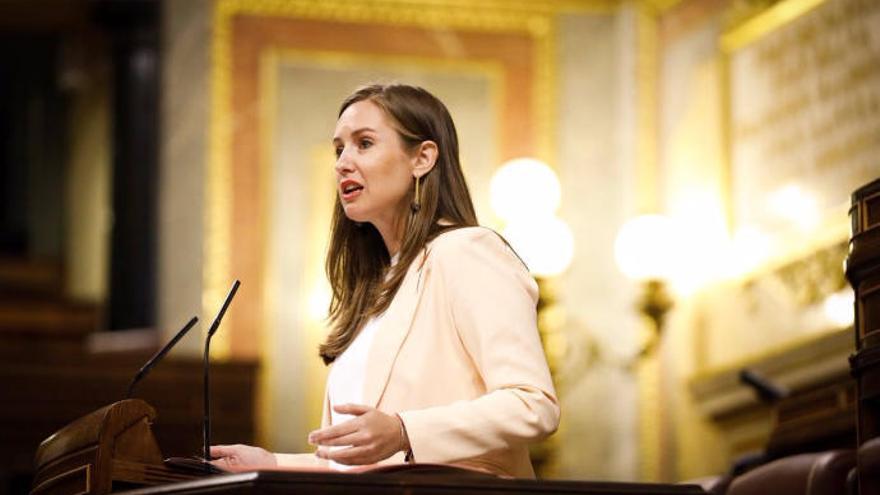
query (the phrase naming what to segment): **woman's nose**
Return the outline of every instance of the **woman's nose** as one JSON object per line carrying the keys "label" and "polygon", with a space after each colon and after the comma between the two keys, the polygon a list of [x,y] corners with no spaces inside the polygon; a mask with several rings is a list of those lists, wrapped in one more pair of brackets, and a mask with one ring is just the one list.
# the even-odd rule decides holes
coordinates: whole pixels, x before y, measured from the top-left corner
{"label": "woman's nose", "polygon": [[347,153],[346,149],[343,149],[336,160],[335,169],[336,172],[341,175],[352,171],[353,169],[352,165]]}

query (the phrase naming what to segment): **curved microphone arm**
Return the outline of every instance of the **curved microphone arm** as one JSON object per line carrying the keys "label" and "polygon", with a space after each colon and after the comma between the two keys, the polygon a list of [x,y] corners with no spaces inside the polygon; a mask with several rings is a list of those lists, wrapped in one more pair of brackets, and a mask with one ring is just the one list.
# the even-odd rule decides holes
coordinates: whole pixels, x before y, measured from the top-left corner
{"label": "curved microphone arm", "polygon": [[147,362],[137,373],[129,384],[125,398],[127,399],[131,398],[135,386],[148,374],[158,361],[162,359],[177,343],[198,321],[198,317],[192,317],[189,321],[174,337],[153,356]]}
{"label": "curved microphone arm", "polygon": [[216,332],[225,313],[232,299],[236,293],[240,285],[240,280],[235,280],[219,312],[213,322],[209,330],[205,341],[203,363],[204,380],[203,395],[204,406],[203,417],[203,456],[206,461],[211,461],[210,451],[211,439],[211,424],[209,382],[209,369],[210,365],[209,356],[210,343],[213,336]]}

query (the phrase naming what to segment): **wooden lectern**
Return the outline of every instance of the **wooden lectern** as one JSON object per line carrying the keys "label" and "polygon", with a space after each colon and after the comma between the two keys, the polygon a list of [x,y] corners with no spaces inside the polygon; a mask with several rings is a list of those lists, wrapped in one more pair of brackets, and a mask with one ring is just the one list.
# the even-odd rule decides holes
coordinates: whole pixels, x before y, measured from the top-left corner
{"label": "wooden lectern", "polygon": [[331,472],[260,471],[231,474],[211,475],[167,467],[150,427],[157,414],[145,401],[136,399],[117,402],[86,415],[58,431],[42,442],[36,454],[36,472],[31,495],[99,495],[131,489],[142,495],[215,493],[220,494],[281,493],[338,494],[430,494],[434,495],[470,493],[515,495],[520,494],[662,495],[706,495],[699,486],[631,483],[556,481],[505,479],[452,467],[421,464],[390,466],[359,474]]}
{"label": "wooden lectern", "polygon": [[689,495],[708,495],[699,486],[646,483],[512,479],[484,476],[464,475],[454,468],[447,473],[439,472],[420,472],[417,464],[414,469],[394,472],[349,474],[345,473],[259,471],[220,475],[198,480],[130,491],[124,495],[204,495],[208,494],[263,495],[452,495]]}
{"label": "wooden lectern", "polygon": [[127,488],[163,484],[197,478],[198,474],[172,470],[164,466],[163,457],[151,429],[151,425],[156,416],[155,409],[142,400],[130,399],[117,402],[97,410],[76,420],[50,436],[40,444],[35,457],[36,474],[32,486],[31,495],[66,495],[77,494],[100,495]]}

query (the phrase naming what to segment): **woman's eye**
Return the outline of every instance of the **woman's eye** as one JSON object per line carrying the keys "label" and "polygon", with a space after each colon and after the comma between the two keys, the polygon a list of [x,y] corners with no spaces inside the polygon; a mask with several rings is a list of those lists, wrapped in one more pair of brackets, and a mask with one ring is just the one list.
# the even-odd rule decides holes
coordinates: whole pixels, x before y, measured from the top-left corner
{"label": "woman's eye", "polygon": [[364,149],[368,148],[373,144],[371,140],[370,140],[364,139],[366,140],[361,140],[360,143],[359,142],[361,148]]}
{"label": "woman's eye", "polygon": [[343,151],[343,149],[341,146],[337,146],[336,148],[335,146],[335,155],[337,159],[339,159]]}

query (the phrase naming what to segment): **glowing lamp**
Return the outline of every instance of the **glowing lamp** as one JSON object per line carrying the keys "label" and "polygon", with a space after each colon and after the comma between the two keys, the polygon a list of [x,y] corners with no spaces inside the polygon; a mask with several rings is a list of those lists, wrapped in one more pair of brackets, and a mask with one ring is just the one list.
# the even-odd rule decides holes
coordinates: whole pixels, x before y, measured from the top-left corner
{"label": "glowing lamp", "polygon": [[615,259],[621,272],[629,278],[639,281],[652,280],[668,280],[672,275],[677,256],[676,245],[676,230],[671,220],[665,216],[657,215],[643,215],[630,220],[623,225],[616,238],[614,245],[614,253]]}
{"label": "glowing lamp", "polygon": [[505,163],[495,173],[490,184],[490,198],[491,206],[497,215],[507,222],[516,221],[530,217],[544,217],[553,215],[560,203],[561,192],[559,180],[553,170],[546,164],[538,160],[530,158],[518,158]]}
{"label": "glowing lamp", "polygon": [[854,307],[854,294],[849,288],[845,290],[831,294],[823,301],[823,312],[826,318],[830,323],[839,328],[845,328],[853,325],[855,320]]}
{"label": "glowing lamp", "polygon": [[532,273],[537,276],[555,276],[565,271],[571,263],[574,252],[574,241],[572,233],[567,224],[556,217],[549,216],[542,218],[532,217],[509,223],[503,232],[504,237],[508,240],[527,265]]}
{"label": "glowing lamp", "polygon": [[649,340],[645,341],[636,356],[641,358],[652,354],[659,343],[663,331],[665,316],[674,304],[666,289],[666,282],[674,273],[679,255],[676,249],[681,238],[674,224],[669,218],[659,215],[645,215],[631,219],[623,225],[616,238],[614,247],[615,259],[620,270],[628,277],[641,283],[642,293],[637,302],[637,309],[651,321],[653,331]]}

